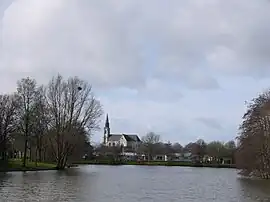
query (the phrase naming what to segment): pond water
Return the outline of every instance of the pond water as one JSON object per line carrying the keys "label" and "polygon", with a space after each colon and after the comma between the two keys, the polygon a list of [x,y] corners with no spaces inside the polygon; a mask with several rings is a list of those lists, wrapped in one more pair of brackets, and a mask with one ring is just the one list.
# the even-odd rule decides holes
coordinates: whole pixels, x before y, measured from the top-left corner
{"label": "pond water", "polygon": [[240,178],[237,174],[237,170],[231,169],[199,168],[180,167],[130,166],[95,166],[91,165],[70,169],[66,171],[53,171],[31,172],[22,173],[18,172],[0,174],[0,202],[24,201],[31,202],[37,201],[42,202],[48,201],[95,202],[174,202],[208,202],[212,201],[223,202],[245,202],[270,201],[270,182],[262,180],[253,180]]}

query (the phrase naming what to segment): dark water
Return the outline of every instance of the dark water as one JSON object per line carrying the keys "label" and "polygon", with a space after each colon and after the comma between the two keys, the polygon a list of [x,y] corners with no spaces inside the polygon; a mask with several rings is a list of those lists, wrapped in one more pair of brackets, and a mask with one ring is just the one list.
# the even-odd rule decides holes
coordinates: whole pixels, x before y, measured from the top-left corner
{"label": "dark water", "polygon": [[270,201],[270,182],[261,180],[252,180],[239,178],[236,171],[231,169],[198,168],[174,167],[114,166],[84,166],[63,172],[55,171],[16,173],[0,174],[0,202],[5,201],[9,202],[16,201],[40,201],[44,201],[97,202],[174,202],[209,202],[213,201],[222,202],[245,202]]}

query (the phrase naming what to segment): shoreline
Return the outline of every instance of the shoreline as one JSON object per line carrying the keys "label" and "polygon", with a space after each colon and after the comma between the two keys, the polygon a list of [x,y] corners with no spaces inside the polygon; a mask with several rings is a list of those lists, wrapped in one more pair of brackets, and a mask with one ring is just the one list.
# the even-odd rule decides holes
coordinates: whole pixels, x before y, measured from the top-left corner
{"label": "shoreline", "polygon": [[147,166],[166,166],[170,167],[174,166],[183,167],[199,167],[218,168],[225,168],[236,169],[236,168],[235,164],[197,164],[189,162],[179,162],[161,161],[140,162],[132,161],[122,162],[104,161],[83,161],[74,163],[76,165],[102,165],[115,166],[128,165]]}
{"label": "shoreline", "polygon": [[[66,168],[67,169],[72,167],[76,167],[80,165],[97,165],[118,166],[126,165],[145,166],[157,166],[178,167],[191,167],[212,168],[221,168],[236,169],[236,168],[235,164],[197,164],[189,162],[185,162],[155,161],[149,161],[151,162],[145,161],[138,162],[134,161],[130,161],[122,162],[104,160],[102,161],[92,161],[84,160],[79,162],[75,162],[71,165]],[[16,167],[0,168],[0,173],[15,172],[24,172],[39,171],[43,171],[58,170],[56,166],[52,166],[51,164],[47,164],[51,166],[37,166],[39,167],[31,166],[24,167],[20,166]]]}
{"label": "shoreline", "polygon": [[57,170],[56,166],[55,168],[38,168],[40,167],[36,168],[29,168],[25,167],[27,168],[12,168],[4,169],[0,169],[0,173],[15,172],[24,172],[39,171],[44,171]]}
{"label": "shoreline", "polygon": [[56,165],[52,163],[38,162],[27,161],[25,167],[23,167],[21,159],[10,159],[7,164],[2,167],[0,167],[0,173],[13,172],[19,172],[36,171],[44,171],[53,170],[57,170],[57,169]]}

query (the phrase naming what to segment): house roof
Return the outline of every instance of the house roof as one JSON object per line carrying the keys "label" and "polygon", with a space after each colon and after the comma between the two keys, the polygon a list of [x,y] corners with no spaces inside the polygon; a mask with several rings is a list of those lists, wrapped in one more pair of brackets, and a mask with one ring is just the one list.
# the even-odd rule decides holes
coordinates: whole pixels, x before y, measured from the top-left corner
{"label": "house roof", "polygon": [[126,141],[130,142],[135,141],[139,142],[138,141],[140,142],[141,141],[139,137],[136,135],[119,134],[111,134],[108,139],[110,141],[119,141],[122,136],[124,136],[125,140],[126,138]]}

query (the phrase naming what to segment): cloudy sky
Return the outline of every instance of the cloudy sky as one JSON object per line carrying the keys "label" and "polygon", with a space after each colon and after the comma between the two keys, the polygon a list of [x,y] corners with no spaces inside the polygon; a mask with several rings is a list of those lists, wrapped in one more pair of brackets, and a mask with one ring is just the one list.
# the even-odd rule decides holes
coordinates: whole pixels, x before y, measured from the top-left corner
{"label": "cloudy sky", "polygon": [[[78,76],[92,83],[96,94],[103,104],[105,113],[109,113],[112,132],[137,133],[141,136],[150,131],[158,132],[164,141],[179,142],[184,144],[202,137],[205,141],[218,140],[226,141],[234,138],[245,109],[244,101],[251,99],[270,86],[270,1],[266,0],[165,0],[18,0],[0,0],[1,31],[0,68],[1,93],[14,91],[16,87],[16,80],[26,76],[34,77],[41,83],[47,82],[51,76],[60,73],[65,76]],[[103,132],[99,132],[93,137],[93,141],[100,141]]]}

